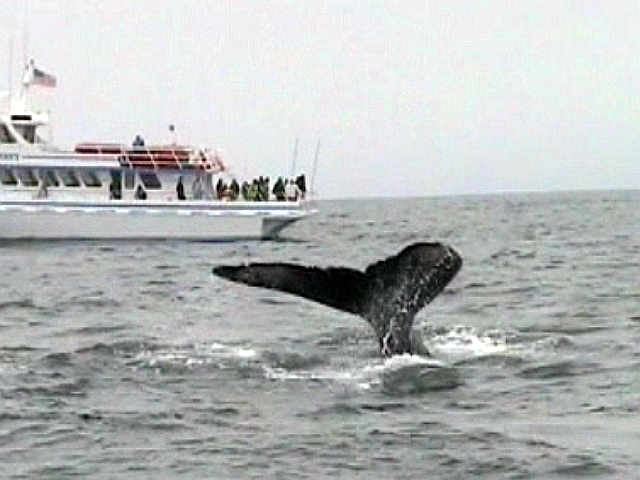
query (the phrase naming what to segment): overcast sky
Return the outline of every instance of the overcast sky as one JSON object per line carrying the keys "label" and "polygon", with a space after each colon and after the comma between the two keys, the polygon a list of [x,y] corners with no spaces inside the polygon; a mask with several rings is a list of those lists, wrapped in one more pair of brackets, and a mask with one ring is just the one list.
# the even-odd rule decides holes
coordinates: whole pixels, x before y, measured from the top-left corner
{"label": "overcast sky", "polygon": [[[41,69],[56,75],[54,140],[63,147],[88,140],[130,142],[138,132],[150,143],[166,141],[168,124],[174,123],[183,142],[223,148],[226,160],[240,176],[287,174],[298,137],[298,169],[311,173],[317,137],[322,139],[316,184],[320,197],[383,196],[418,196],[509,191],[640,188],[640,9],[638,1],[510,2],[486,1],[471,2],[333,1],[284,1],[39,0],[28,3],[28,51]],[[15,67],[21,59],[25,0],[0,0],[0,65],[8,64],[10,41],[13,37]],[[0,76],[0,91],[6,88],[8,75]]]}

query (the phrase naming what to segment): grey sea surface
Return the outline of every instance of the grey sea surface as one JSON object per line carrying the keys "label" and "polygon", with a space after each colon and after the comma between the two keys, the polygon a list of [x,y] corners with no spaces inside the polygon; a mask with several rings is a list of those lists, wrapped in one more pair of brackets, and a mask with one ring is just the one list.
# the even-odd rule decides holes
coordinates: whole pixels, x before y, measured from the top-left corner
{"label": "grey sea surface", "polygon": [[[233,243],[133,242],[13,242],[0,245],[0,479],[88,478],[97,479],[304,478],[489,479],[640,478],[640,192],[577,192],[411,199],[376,199],[320,202],[320,213],[286,230],[282,241]],[[415,357],[380,358],[371,328],[361,319],[294,297],[226,282],[211,275],[212,266],[253,261],[282,261],[364,268],[415,241],[447,242],[463,254],[464,267],[447,289],[418,315],[415,323],[434,359]]]}

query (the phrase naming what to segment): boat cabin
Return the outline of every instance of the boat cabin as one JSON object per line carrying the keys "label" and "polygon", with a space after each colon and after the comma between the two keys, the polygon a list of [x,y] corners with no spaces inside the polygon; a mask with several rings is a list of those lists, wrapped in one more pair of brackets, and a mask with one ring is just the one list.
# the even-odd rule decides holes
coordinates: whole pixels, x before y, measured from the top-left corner
{"label": "boat cabin", "polygon": [[[27,112],[23,102],[12,102],[8,113],[0,114],[0,193],[4,199],[47,199],[91,201],[118,200],[141,200],[168,201],[182,199],[213,199],[213,175],[223,172],[225,168],[217,152],[175,145],[146,147],[142,145],[128,147],[118,144],[96,143],[85,143],[77,145],[74,151],[63,151],[52,146],[41,135],[40,130],[48,126],[48,114]],[[184,195],[179,194],[177,189],[178,183],[182,184]]]}

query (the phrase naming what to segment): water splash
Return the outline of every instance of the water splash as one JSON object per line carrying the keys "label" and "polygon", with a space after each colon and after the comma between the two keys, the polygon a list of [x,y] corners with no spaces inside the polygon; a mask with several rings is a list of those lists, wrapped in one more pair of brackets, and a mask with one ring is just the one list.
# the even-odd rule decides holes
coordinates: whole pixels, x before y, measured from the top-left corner
{"label": "water splash", "polygon": [[432,356],[440,359],[448,363],[456,363],[475,358],[493,355],[501,355],[510,353],[512,349],[507,343],[507,336],[505,332],[495,331],[490,331],[483,333],[479,333],[474,329],[469,327],[459,326],[448,331],[431,336],[425,343]]}

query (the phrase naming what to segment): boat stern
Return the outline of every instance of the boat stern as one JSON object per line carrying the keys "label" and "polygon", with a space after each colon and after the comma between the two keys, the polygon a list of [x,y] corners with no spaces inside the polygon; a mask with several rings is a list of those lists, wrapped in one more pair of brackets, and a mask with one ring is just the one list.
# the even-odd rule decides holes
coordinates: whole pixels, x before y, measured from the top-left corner
{"label": "boat stern", "polygon": [[309,209],[297,209],[284,212],[279,212],[278,215],[264,217],[262,223],[262,239],[267,240],[277,239],[282,231],[289,226],[298,221],[306,218],[314,214],[317,210]]}

